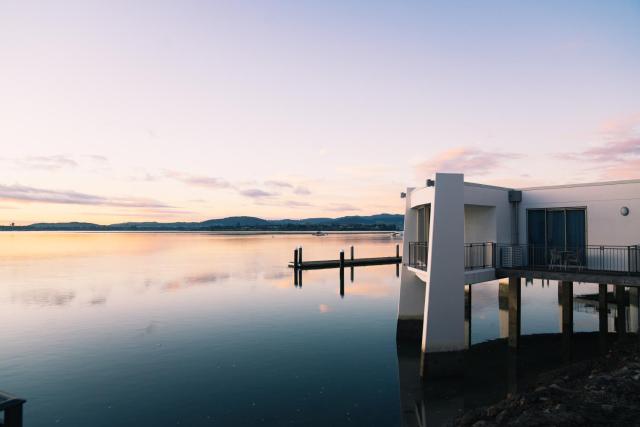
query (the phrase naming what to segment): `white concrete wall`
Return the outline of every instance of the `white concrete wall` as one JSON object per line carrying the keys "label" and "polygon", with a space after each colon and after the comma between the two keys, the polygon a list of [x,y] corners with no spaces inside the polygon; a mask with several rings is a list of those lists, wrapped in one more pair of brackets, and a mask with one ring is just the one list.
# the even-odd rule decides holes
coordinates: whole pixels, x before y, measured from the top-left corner
{"label": "white concrete wall", "polygon": [[426,287],[422,342],[422,351],[426,353],[459,350],[465,349],[464,329],[464,179],[462,174],[436,174],[434,196],[431,205],[430,238],[429,245],[428,276]]}
{"label": "white concrete wall", "polygon": [[465,205],[464,210],[465,219],[464,226],[464,239],[465,243],[473,243],[496,242],[497,236],[496,206],[491,206]]}
{"label": "white concrete wall", "polygon": [[[629,245],[640,244],[640,180],[632,182],[602,183],[598,184],[567,186],[555,188],[524,189],[520,212],[520,226],[521,242],[525,243],[527,238],[527,209],[542,208],[562,208],[586,207],[587,233],[587,245]],[[630,211],[629,215],[625,217],[620,214],[620,209],[624,206],[628,207]]]}
{"label": "white concrete wall", "polygon": [[[491,227],[496,229],[492,229],[490,233],[493,237],[486,241],[494,241],[498,243],[510,243],[512,238],[511,223],[511,205],[508,201],[508,193],[509,189],[505,188],[469,183],[465,183],[464,190],[464,201],[465,205],[491,207],[494,209]],[[465,241],[471,243],[471,234],[469,237],[465,237]],[[481,239],[475,242],[482,242]]]}

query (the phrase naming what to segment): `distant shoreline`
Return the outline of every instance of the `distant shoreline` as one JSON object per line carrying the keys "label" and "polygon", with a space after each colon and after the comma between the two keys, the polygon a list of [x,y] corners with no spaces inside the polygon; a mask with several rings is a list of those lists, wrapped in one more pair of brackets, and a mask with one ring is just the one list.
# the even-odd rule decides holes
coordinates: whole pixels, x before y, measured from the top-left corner
{"label": "distant shoreline", "polygon": [[[105,233],[140,234],[200,234],[223,235],[314,235],[317,231],[302,230],[298,231],[270,230],[221,230],[217,231],[205,230],[70,230],[42,230],[25,229],[21,230],[0,230],[0,234],[17,233],[94,233],[98,234]],[[326,230],[321,231],[326,235],[346,235],[369,234],[391,235],[401,232],[390,230],[336,230],[332,231]]]}
{"label": "distant shoreline", "polygon": [[88,222],[41,222],[28,225],[0,225],[0,231],[50,231],[117,232],[207,232],[237,234],[242,232],[251,233],[309,233],[320,232],[324,233],[333,232],[397,232],[403,230],[404,216],[399,214],[382,214],[363,216],[347,216],[336,218],[317,218],[269,220],[256,217],[239,216],[211,219],[199,222],[128,222],[102,225]]}

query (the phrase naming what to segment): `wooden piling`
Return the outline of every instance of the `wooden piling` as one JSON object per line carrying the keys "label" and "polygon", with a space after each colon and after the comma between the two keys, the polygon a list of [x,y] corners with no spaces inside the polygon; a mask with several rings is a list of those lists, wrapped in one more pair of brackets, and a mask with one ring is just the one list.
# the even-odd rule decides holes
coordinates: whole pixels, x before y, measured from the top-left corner
{"label": "wooden piling", "polygon": [[398,258],[400,255],[399,244],[396,244],[396,257]]}
{"label": "wooden piling", "polygon": [[351,246],[350,249],[350,259],[353,260],[354,260],[354,246]]}
{"label": "wooden piling", "polygon": [[297,247],[294,251],[294,259],[293,261],[294,269],[297,269],[299,264],[298,263],[298,250]]}
{"label": "wooden piling", "polygon": [[298,251],[298,257],[299,265],[301,266],[303,262],[303,253],[302,246],[299,246]]}
{"label": "wooden piling", "polygon": [[341,250],[340,253],[340,294],[343,299],[344,296],[344,250]]}

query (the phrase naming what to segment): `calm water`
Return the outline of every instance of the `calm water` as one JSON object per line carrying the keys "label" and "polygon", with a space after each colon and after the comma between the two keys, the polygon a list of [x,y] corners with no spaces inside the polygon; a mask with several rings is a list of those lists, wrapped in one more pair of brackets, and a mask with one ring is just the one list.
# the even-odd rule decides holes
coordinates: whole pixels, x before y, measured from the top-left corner
{"label": "calm water", "polygon": [[[347,272],[344,299],[340,296],[338,270],[305,271],[301,288],[294,286],[292,271],[286,267],[295,245],[303,244],[305,259],[336,258],[339,249],[355,245],[357,256],[393,256],[398,241],[375,235],[333,235],[322,237],[293,235],[225,236],[204,234],[66,233],[0,233],[0,322],[3,331],[0,347],[0,388],[28,399],[25,409],[25,426],[158,426],[337,425],[396,426],[406,422],[407,391],[416,387],[417,366],[413,350],[396,347],[395,335],[399,282],[395,266],[357,268],[353,284]],[[559,314],[556,285],[537,281],[523,288],[523,334],[559,332]],[[476,344],[502,336],[504,313],[499,310],[498,285],[494,283],[473,287],[472,338]],[[597,313],[576,303],[575,331],[597,330]],[[576,285],[575,294],[595,292],[596,286]],[[433,382],[436,396],[451,387]],[[454,386],[446,400],[459,401],[459,394]]]}

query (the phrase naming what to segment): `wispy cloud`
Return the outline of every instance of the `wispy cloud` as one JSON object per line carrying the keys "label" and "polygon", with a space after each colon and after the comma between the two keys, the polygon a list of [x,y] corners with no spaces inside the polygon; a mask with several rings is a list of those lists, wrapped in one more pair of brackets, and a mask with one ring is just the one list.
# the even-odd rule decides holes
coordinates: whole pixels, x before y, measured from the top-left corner
{"label": "wispy cloud", "polygon": [[431,176],[436,172],[458,172],[470,175],[484,175],[490,173],[500,167],[505,161],[522,157],[521,155],[515,153],[487,151],[471,147],[457,147],[439,153],[429,159],[414,166],[416,174],[422,177],[427,177]]}
{"label": "wispy cloud", "polygon": [[275,196],[278,194],[255,188],[251,188],[253,189],[238,190],[239,194],[240,194],[246,197],[253,198],[266,198]]}
{"label": "wispy cloud", "polygon": [[273,187],[288,188],[292,188],[295,186],[294,185],[290,183],[285,181],[273,180],[267,180],[269,181],[265,181],[265,185]]}
{"label": "wispy cloud", "polygon": [[74,168],[78,166],[78,163],[70,157],[63,155],[53,155],[49,156],[30,156],[14,160],[19,167],[23,168],[39,170],[55,170],[65,168]]}
{"label": "wispy cloud", "polygon": [[349,204],[335,204],[324,208],[327,210],[340,212],[353,211],[357,211],[361,210],[360,208]]}
{"label": "wispy cloud", "polygon": [[579,162],[589,168],[600,172],[601,177],[605,179],[623,179],[640,178],[640,136],[636,136],[628,139],[608,142],[592,147],[577,153],[563,153],[556,156],[558,158]]}
{"label": "wispy cloud", "polygon": [[637,137],[619,141],[612,141],[598,146],[592,147],[580,153],[569,155],[577,159],[601,162],[624,161],[629,159],[629,156],[636,156],[640,155],[640,136]]}
{"label": "wispy cloud", "polygon": [[121,197],[123,198],[111,198],[73,191],[43,189],[15,184],[15,185],[0,185],[0,200],[7,200],[25,202],[50,203],[57,204],[94,205],[135,208],[171,208],[171,206],[161,202],[150,199]]}
{"label": "wispy cloud", "polygon": [[229,188],[233,186],[225,179],[218,177],[214,177],[202,175],[195,175],[174,171],[165,171],[163,175],[168,178],[174,179],[182,182],[191,185],[209,188],[220,189]]}
{"label": "wispy cloud", "polygon": [[301,186],[297,186],[293,191],[294,194],[299,195],[310,195],[311,193],[311,192],[308,188]]}

